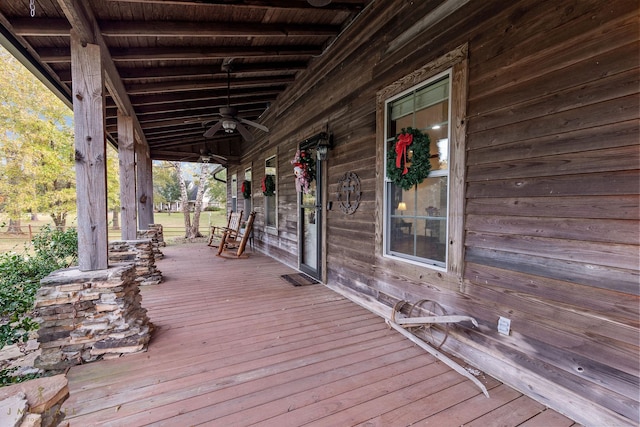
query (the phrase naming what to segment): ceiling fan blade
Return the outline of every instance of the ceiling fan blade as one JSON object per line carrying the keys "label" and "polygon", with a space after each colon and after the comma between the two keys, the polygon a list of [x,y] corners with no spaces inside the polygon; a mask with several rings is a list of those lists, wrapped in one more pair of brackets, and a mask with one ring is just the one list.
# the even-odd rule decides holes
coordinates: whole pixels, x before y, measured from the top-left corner
{"label": "ceiling fan blade", "polygon": [[267,127],[252,121],[245,119],[241,118],[237,118],[238,121],[246,124],[268,133],[269,131],[269,129]]}
{"label": "ceiling fan blade", "polygon": [[220,163],[226,164],[228,160],[226,157],[218,155],[212,154],[210,154],[210,157],[216,160]]}
{"label": "ceiling fan blade", "polygon": [[241,135],[246,141],[251,142],[254,140],[254,137],[242,124],[238,123],[237,124],[236,128]]}
{"label": "ceiling fan blade", "polygon": [[204,137],[207,138],[209,138],[213,136],[222,126],[222,121],[218,121],[217,123],[210,128],[204,133]]}

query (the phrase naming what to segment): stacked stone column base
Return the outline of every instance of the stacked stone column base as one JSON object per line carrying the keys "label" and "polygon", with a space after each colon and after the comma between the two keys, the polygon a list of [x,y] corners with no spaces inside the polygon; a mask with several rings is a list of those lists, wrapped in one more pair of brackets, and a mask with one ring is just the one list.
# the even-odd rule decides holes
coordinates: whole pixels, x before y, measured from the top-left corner
{"label": "stacked stone column base", "polygon": [[162,275],[155,265],[155,253],[153,243],[151,239],[146,239],[142,240],[126,240],[110,241],[108,250],[109,258],[109,264],[112,265],[122,263],[134,263],[136,267],[136,282],[141,285],[152,285],[159,284],[162,280]]}
{"label": "stacked stone column base", "polygon": [[38,341],[40,342],[41,354],[35,361],[36,367],[50,371],[61,371],[72,365],[94,361],[103,358],[113,358],[128,354],[146,351],[153,327],[147,316],[147,312],[141,305],[141,297],[136,279],[136,268],[134,264],[122,264],[103,270],[83,272],[76,268],[65,269],[54,272],[42,280],[36,299],[36,320],[40,325]]}

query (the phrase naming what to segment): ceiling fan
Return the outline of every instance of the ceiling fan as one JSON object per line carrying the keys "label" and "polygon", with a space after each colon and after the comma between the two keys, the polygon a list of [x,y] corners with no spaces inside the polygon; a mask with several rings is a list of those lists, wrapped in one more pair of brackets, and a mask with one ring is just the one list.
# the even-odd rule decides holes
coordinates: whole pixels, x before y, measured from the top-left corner
{"label": "ceiling fan", "polygon": [[210,153],[207,150],[201,149],[200,152],[201,153],[198,160],[201,163],[213,163],[226,164],[228,160],[226,157]]}
{"label": "ceiling fan", "polygon": [[[249,120],[237,116],[238,111],[237,108],[230,105],[230,75],[232,67],[230,62],[225,61],[222,65],[222,71],[227,72],[227,103],[226,107],[220,107],[218,115],[220,118],[215,124],[205,131],[204,138],[210,138],[222,128],[227,133],[233,133],[236,129],[244,139],[249,142],[253,141],[254,137],[244,125],[251,126],[265,132],[270,132],[267,127]],[[203,121],[203,126],[206,126],[214,120]]]}

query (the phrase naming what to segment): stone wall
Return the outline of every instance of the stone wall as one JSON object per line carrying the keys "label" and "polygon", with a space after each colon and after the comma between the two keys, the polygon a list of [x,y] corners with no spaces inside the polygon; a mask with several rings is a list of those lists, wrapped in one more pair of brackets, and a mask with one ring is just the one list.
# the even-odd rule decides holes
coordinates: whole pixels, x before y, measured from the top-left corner
{"label": "stone wall", "polygon": [[120,264],[104,270],[82,272],[77,268],[58,270],[43,279],[36,297],[35,319],[40,325],[38,336],[42,354],[35,360],[35,366],[44,370],[55,371],[63,370],[70,366],[93,361],[103,358],[117,357],[146,350],[153,327],[147,316],[146,310],[141,305],[141,297],[136,279],[136,268],[134,264]]}
{"label": "stone wall", "polygon": [[136,282],[141,285],[148,285],[159,284],[162,280],[162,274],[156,267],[154,246],[151,239],[145,239],[143,240],[128,240],[110,241],[108,251],[109,261],[109,265],[113,265],[123,263],[134,263],[136,270]]}
{"label": "stone wall", "polygon": [[156,260],[164,258],[160,248],[166,246],[163,235],[163,226],[160,224],[149,224],[149,230],[138,230],[137,235],[138,239],[151,239],[153,247],[154,256]]}

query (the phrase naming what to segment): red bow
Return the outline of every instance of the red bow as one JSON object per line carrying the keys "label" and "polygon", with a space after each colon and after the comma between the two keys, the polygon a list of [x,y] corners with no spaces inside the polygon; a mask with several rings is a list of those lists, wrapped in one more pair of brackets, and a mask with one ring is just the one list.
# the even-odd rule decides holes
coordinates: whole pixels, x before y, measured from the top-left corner
{"label": "red bow", "polygon": [[407,147],[412,144],[413,136],[411,133],[399,134],[395,147],[396,157],[396,167],[400,169],[402,162],[404,158],[404,167],[402,175],[408,174],[407,161]]}

